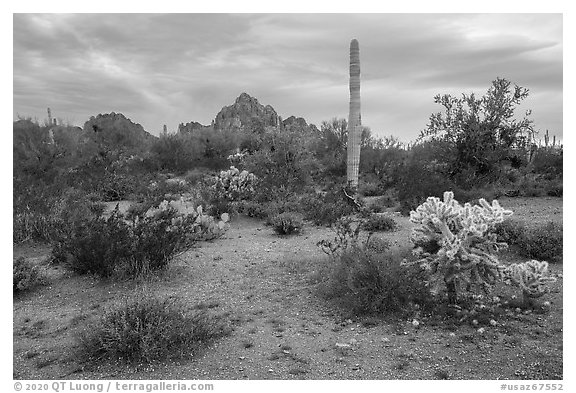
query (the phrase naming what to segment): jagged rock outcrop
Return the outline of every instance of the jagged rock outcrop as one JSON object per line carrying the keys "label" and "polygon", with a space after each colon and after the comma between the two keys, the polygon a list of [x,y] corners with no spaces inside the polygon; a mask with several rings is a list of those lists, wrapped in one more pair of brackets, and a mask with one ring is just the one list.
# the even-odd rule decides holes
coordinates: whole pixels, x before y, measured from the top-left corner
{"label": "jagged rock outcrop", "polygon": [[218,130],[225,130],[236,129],[241,130],[250,129],[254,131],[259,131],[268,126],[278,126],[278,115],[272,106],[268,105],[265,106],[259,103],[257,99],[246,93],[243,93],[236,99],[234,104],[223,108],[217,115],[214,122],[214,128]]}
{"label": "jagged rock outcrop", "polygon": [[209,127],[201,124],[201,123],[194,121],[190,121],[192,122],[184,123],[180,123],[178,127],[178,132],[181,133],[192,133],[196,130],[201,130],[205,128]]}
{"label": "jagged rock outcrop", "polygon": [[319,131],[314,124],[308,124],[304,118],[300,117],[291,116],[281,122],[281,128],[289,131],[298,132],[317,132]]}

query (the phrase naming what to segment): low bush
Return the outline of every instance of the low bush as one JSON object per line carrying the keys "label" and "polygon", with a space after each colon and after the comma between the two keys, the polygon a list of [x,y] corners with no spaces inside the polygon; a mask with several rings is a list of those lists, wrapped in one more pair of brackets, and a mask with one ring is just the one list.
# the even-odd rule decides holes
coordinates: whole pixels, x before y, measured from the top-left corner
{"label": "low bush", "polygon": [[288,235],[297,233],[301,232],[303,225],[302,215],[295,213],[286,212],[274,216],[271,220],[271,224],[274,230],[277,234],[284,235]]}
{"label": "low bush", "polygon": [[268,211],[266,205],[262,203],[251,201],[242,201],[239,206],[239,213],[244,214],[249,217],[261,219],[264,219],[268,217]]}
{"label": "low bush", "polygon": [[65,235],[73,222],[88,220],[101,215],[104,210],[104,204],[94,201],[94,196],[75,189],[69,189],[65,191],[59,191],[48,187],[48,190],[42,190],[36,187],[31,187],[14,198],[13,231],[13,242],[18,243],[29,240],[49,242]]}
{"label": "low bush", "polygon": [[523,243],[519,245],[525,256],[534,259],[552,262],[557,262],[561,260],[563,255],[563,226],[554,222],[548,222],[548,223],[528,231],[524,239]]}
{"label": "low bush", "polygon": [[53,255],[55,261],[61,263],[72,270],[80,274],[92,273],[104,277],[111,276],[120,265],[128,262],[135,252],[135,244],[133,235],[129,224],[123,220],[120,214],[116,211],[108,218],[99,217],[83,222],[78,222],[71,226],[67,234],[54,242]]}
{"label": "low bush", "polygon": [[377,237],[372,236],[366,241],[365,245],[366,249],[377,253],[383,253],[390,249],[391,245],[391,244],[388,240]]}
{"label": "low bush", "polygon": [[557,197],[562,197],[563,195],[563,183],[560,181],[550,181],[546,186],[546,193],[548,196]]}
{"label": "low bush", "polygon": [[372,214],[363,224],[362,226],[364,230],[371,232],[388,231],[392,231],[396,230],[398,226],[396,222],[393,217],[383,214]]}
{"label": "low bush", "polygon": [[23,257],[13,260],[13,293],[18,293],[30,290],[38,286],[46,284],[46,278],[38,265],[35,265]]}
{"label": "low bush", "polygon": [[524,239],[526,235],[527,230],[525,225],[521,222],[515,220],[509,219],[505,219],[504,221],[495,225],[495,232],[499,241],[504,242],[510,245],[518,244],[522,244],[526,241]]}
{"label": "low bush", "polygon": [[343,217],[355,213],[355,207],[353,206],[346,200],[342,191],[338,190],[339,191],[330,191],[323,195],[319,193],[304,196],[300,207],[305,219],[312,221],[314,224],[328,226],[333,224]]}
{"label": "low bush", "polygon": [[521,222],[510,220],[506,220],[496,226],[496,233],[499,241],[503,241],[514,247],[519,254],[526,257],[538,260],[544,260],[550,262],[556,262],[562,259],[563,251],[563,225],[552,222],[533,228],[529,228]]}
{"label": "low bush", "polygon": [[377,196],[382,195],[383,191],[378,183],[363,183],[359,186],[358,193],[361,195],[366,196],[364,197]]}
{"label": "low bush", "polygon": [[401,264],[402,260],[409,256],[409,250],[383,253],[357,247],[347,248],[339,257],[334,259],[328,279],[321,288],[321,292],[324,297],[334,300],[343,307],[357,314],[368,314],[401,313],[413,311],[411,305],[430,306],[431,296],[428,291],[421,283],[424,277],[422,272],[416,267],[406,267]]}
{"label": "low bush", "polygon": [[201,348],[227,333],[226,328],[219,320],[210,316],[204,311],[189,311],[184,304],[172,298],[162,299],[148,295],[132,297],[123,304],[108,311],[97,324],[92,325],[79,336],[80,349],[84,357],[90,360],[117,359],[127,362],[149,363],[158,360],[184,358],[190,357]]}
{"label": "low bush", "polygon": [[116,273],[130,277],[134,277],[140,274],[165,268],[176,254],[192,246],[196,240],[209,240],[220,236],[226,228],[227,215],[222,215],[222,221],[216,222],[213,218],[203,214],[201,207],[196,211],[185,214],[179,213],[166,200],[155,208],[130,210],[130,222],[116,208],[108,218],[98,217],[88,221],[75,222],[66,235],[54,243],[53,254],[55,260],[63,263],[79,274],[93,273],[103,277],[109,277]]}
{"label": "low bush", "polygon": [[176,200],[183,194],[190,190],[186,181],[174,179],[168,179],[162,178],[160,179],[150,180],[147,185],[139,188],[139,190],[132,195],[133,199],[142,203],[148,203],[152,205],[157,205],[165,200]]}
{"label": "low bush", "polygon": [[369,205],[369,209],[374,213],[380,213],[384,212],[389,208],[393,207],[396,205],[396,201],[390,196],[389,195],[385,195],[380,197],[375,200]]}

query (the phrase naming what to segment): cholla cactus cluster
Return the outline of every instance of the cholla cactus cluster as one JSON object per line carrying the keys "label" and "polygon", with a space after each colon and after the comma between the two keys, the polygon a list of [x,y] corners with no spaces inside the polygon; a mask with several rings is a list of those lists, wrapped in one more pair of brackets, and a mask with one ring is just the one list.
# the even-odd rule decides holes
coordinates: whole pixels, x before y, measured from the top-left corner
{"label": "cholla cactus cluster", "polygon": [[213,186],[214,191],[220,196],[230,201],[236,201],[248,198],[250,196],[255,192],[255,187],[258,179],[255,175],[245,170],[241,171],[232,165],[228,171],[221,171],[219,175],[215,179]]}
{"label": "cholla cactus cluster", "polygon": [[430,282],[436,292],[443,283],[454,285],[459,282],[477,285],[488,291],[494,282],[501,277],[502,268],[495,254],[499,249],[506,247],[506,243],[498,243],[495,234],[491,232],[496,224],[513,213],[504,209],[494,200],[490,206],[484,199],[480,199],[480,205],[471,205],[467,203],[463,206],[456,201],[452,192],[445,192],[443,201],[435,197],[428,198],[426,202],[410,213],[410,221],[418,225],[412,232],[411,239],[416,246],[415,253],[421,258],[415,262],[421,264],[431,274]]}
{"label": "cholla cactus cluster", "polygon": [[544,261],[531,260],[526,262],[509,265],[503,271],[503,277],[505,283],[519,287],[523,292],[525,298],[537,298],[549,292],[548,283],[556,281],[556,279],[548,275],[548,263]]}

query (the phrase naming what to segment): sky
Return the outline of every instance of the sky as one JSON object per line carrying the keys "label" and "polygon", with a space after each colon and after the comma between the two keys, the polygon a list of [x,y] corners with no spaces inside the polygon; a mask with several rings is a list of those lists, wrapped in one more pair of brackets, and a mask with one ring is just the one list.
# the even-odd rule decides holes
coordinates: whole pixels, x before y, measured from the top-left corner
{"label": "sky", "polygon": [[181,123],[196,121],[208,125],[223,106],[231,105],[242,92],[248,93],[264,105],[269,104],[284,118],[294,115],[317,125],[334,117],[347,118],[349,101],[348,76],[350,39],[357,38],[360,45],[362,121],[377,136],[393,135],[405,142],[413,141],[426,126],[431,114],[443,110],[433,99],[438,94],[485,93],[494,79],[500,76],[530,90],[529,96],[516,111],[520,117],[528,109],[541,138],[546,130],[563,140],[563,17],[560,13],[534,14],[370,14],[13,14],[13,117],[47,118],[46,108],[50,106],[53,116],[80,127],[91,117],[100,113],[119,112],[157,136],[165,123],[171,132]]}

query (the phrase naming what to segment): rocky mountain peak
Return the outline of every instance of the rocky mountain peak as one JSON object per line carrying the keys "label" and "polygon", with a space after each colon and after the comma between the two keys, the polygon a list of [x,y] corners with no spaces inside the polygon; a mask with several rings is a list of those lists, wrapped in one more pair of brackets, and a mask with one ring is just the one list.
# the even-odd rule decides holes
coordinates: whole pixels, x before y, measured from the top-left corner
{"label": "rocky mountain peak", "polygon": [[224,107],[217,115],[214,122],[215,129],[237,129],[254,128],[256,123],[262,127],[278,125],[278,115],[271,105],[264,106],[255,98],[244,92],[243,91],[236,99],[233,105]]}

